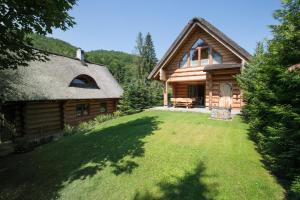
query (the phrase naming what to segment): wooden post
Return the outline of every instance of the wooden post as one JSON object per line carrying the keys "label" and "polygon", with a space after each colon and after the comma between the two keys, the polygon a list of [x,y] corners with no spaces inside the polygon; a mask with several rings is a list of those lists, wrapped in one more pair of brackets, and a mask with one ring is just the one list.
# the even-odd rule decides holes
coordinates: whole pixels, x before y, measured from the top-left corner
{"label": "wooden post", "polygon": [[212,55],[213,51],[212,53],[212,48],[213,47],[209,46],[209,64],[213,64],[213,59]]}
{"label": "wooden post", "polygon": [[209,95],[209,109],[213,108],[212,107],[212,76],[209,72],[207,73],[208,81]]}
{"label": "wooden post", "polygon": [[164,101],[164,106],[168,106],[168,83],[166,80],[164,83],[163,95]]}

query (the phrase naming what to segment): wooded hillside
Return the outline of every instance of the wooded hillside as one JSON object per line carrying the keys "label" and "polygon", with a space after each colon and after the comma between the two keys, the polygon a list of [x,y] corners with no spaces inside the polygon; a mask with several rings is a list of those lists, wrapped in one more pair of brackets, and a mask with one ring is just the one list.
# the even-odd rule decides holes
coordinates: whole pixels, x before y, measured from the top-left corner
{"label": "wooded hillside", "polygon": [[[118,51],[108,50],[94,50],[85,52],[87,60],[98,64],[107,66],[116,79],[122,84],[126,81],[126,80],[137,68],[135,62],[137,56],[130,54]],[[59,39],[37,35],[30,35],[33,39],[33,43],[34,47],[40,49],[70,57],[75,57],[77,47],[76,47],[71,44]]]}

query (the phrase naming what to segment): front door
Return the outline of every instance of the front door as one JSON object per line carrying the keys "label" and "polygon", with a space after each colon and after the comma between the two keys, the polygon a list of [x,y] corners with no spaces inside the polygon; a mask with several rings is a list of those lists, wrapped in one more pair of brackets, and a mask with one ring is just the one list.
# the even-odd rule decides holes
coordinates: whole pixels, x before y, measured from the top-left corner
{"label": "front door", "polygon": [[203,106],[205,105],[204,103],[205,97],[204,99],[205,95],[205,85],[188,85],[188,97],[191,98],[195,98],[196,102],[194,103],[197,105]]}
{"label": "front door", "polygon": [[231,108],[232,100],[232,84],[227,82],[222,82],[224,83],[220,83],[220,94],[219,107],[229,109]]}

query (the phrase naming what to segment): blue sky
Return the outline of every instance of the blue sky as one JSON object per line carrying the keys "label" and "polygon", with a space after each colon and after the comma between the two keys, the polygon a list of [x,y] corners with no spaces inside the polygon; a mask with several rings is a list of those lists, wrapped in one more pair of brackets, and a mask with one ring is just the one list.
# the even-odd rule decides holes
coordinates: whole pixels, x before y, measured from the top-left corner
{"label": "blue sky", "polygon": [[191,18],[197,16],[202,17],[214,25],[239,44],[251,53],[253,53],[257,42],[262,40],[267,37],[270,38],[271,34],[268,25],[277,23],[272,16],[274,10],[280,8],[280,0],[180,0],[108,0],[104,1],[88,0],[80,0],[70,13],[74,17],[77,24],[72,28],[64,32],[59,30],[54,31],[52,37],[58,38],[68,42],[87,51],[99,49],[116,50],[130,53],[134,53],[134,49],[136,37],[139,31],[145,34],[149,31],[152,35],[158,58],[161,58],[168,48]]}

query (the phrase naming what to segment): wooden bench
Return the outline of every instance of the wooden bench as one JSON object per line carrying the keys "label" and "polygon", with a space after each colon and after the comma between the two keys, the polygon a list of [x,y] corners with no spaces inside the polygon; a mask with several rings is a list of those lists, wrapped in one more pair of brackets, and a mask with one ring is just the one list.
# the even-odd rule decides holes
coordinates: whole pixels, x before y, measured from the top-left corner
{"label": "wooden bench", "polygon": [[195,102],[195,98],[172,98],[170,99],[173,105],[173,107],[178,107],[182,106],[183,107],[190,108],[192,107],[194,102]]}

